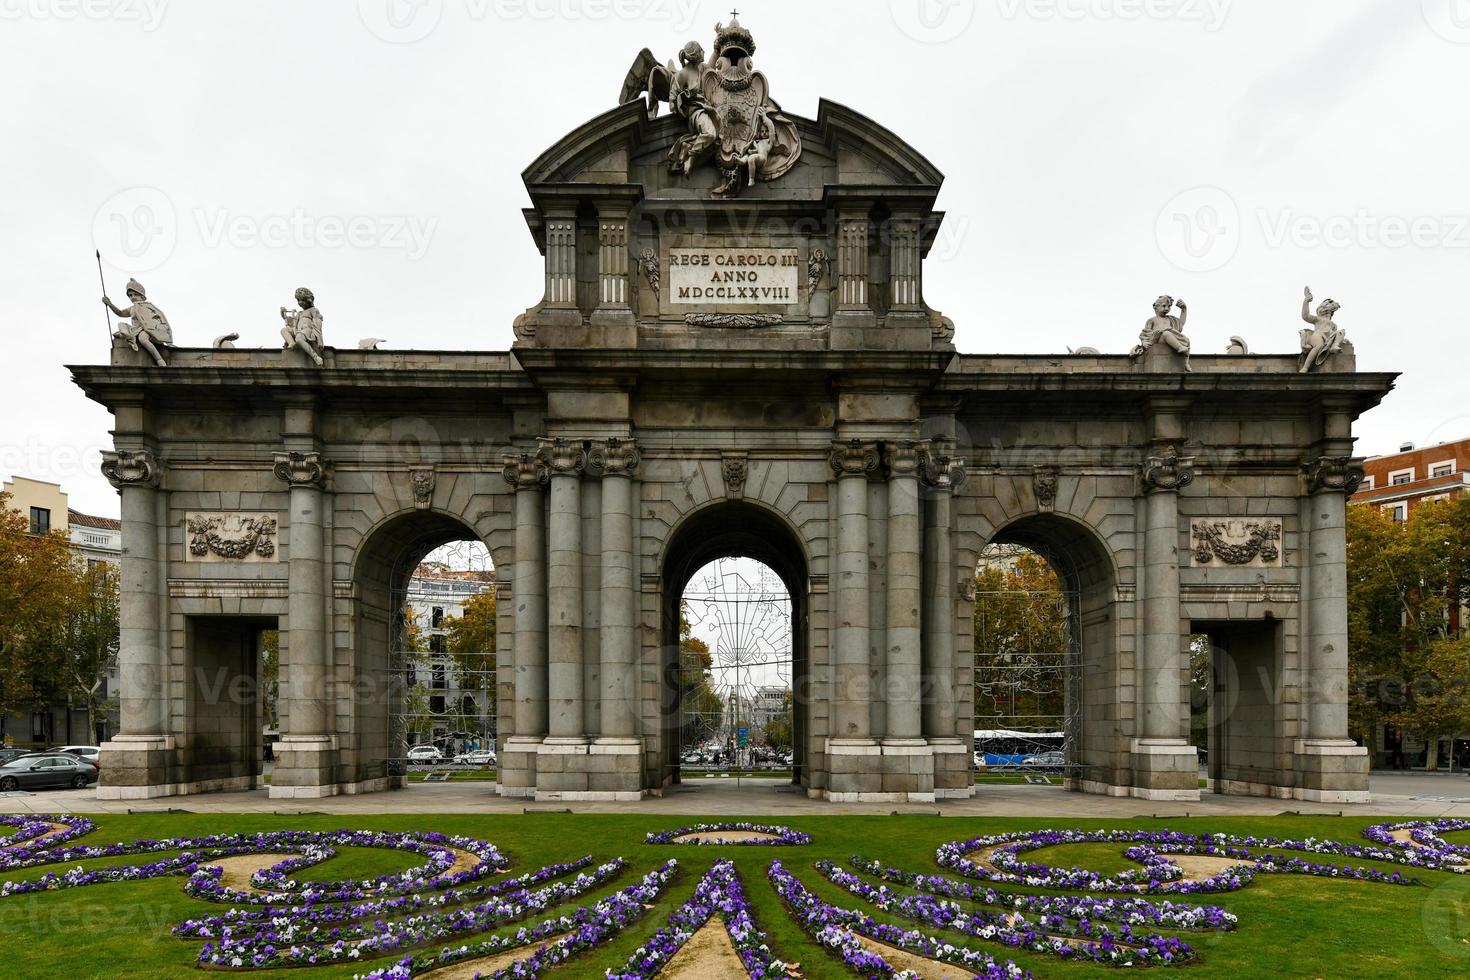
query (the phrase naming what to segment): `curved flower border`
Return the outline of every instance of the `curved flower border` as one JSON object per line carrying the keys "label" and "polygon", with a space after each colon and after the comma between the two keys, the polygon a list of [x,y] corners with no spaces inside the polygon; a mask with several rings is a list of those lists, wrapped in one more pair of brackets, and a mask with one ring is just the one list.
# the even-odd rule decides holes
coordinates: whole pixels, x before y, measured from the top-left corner
{"label": "curved flower border", "polygon": [[[810,835],[781,825],[765,825],[748,822],[722,822],[718,823],[705,823],[669,830],[647,833],[645,844],[656,845],[735,846],[798,846],[810,843]],[[736,831],[769,834],[769,838],[737,839],[731,840],[717,839],[679,840],[687,835],[703,833],[718,833],[725,831]]]}

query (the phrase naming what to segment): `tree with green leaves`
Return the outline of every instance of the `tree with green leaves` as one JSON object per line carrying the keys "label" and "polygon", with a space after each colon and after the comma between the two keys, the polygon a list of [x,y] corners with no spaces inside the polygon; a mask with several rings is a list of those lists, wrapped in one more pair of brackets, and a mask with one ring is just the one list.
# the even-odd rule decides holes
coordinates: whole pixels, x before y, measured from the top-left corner
{"label": "tree with green leaves", "polygon": [[787,689],[783,695],[783,703],[781,712],[772,716],[762,727],[762,734],[765,745],[777,751],[790,751],[793,745],[792,725],[793,693]]}
{"label": "tree with green leaves", "polygon": [[680,746],[691,747],[718,736],[723,722],[723,702],[714,689],[712,676],[713,660],[708,644],[693,635],[692,626],[686,616],[681,602],[679,653],[680,658],[679,693],[680,715]]}
{"label": "tree with green leaves", "polygon": [[493,589],[473,596],[464,604],[461,616],[446,618],[443,623],[446,633],[446,650],[450,656],[458,687],[462,690],[493,691],[495,684],[497,628],[496,595]]}
{"label": "tree with green leaves", "polygon": [[1060,580],[1048,562],[1033,552],[1021,548],[988,553],[976,573],[976,597],[974,609],[975,669],[975,722],[976,728],[1009,727],[1012,721],[1026,729],[1061,718],[1065,707],[1065,680],[1061,655],[1068,652],[1070,643],[1068,599]]}

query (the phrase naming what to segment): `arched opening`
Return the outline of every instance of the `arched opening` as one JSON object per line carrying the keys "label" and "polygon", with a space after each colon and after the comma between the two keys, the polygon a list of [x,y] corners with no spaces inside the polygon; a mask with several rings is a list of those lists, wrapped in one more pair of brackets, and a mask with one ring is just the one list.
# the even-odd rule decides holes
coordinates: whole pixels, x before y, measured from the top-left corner
{"label": "arched opening", "polygon": [[986,773],[1016,774],[1062,780],[1070,788],[1081,788],[1083,782],[1111,782],[1116,762],[1109,754],[1118,721],[1115,705],[1114,575],[1105,550],[1089,528],[1055,515],[1034,515],[1001,528],[981,553],[976,572],[974,717],[976,765]]}
{"label": "arched opening", "polygon": [[794,533],[778,518],[757,506],[728,501],[695,514],[676,530],[665,554],[662,579],[663,710],[660,785],[679,783],[689,775],[764,767],[769,772],[790,773],[790,783],[809,785],[807,675],[808,577],[806,557]]}
{"label": "arched opening", "polygon": [[356,568],[355,673],[351,711],[355,711],[354,761],[361,782],[399,787],[426,778],[431,771],[449,769],[493,779],[497,745],[495,662],[495,577],[487,547],[469,527],[457,519],[427,510],[396,517],[373,532],[359,551]]}

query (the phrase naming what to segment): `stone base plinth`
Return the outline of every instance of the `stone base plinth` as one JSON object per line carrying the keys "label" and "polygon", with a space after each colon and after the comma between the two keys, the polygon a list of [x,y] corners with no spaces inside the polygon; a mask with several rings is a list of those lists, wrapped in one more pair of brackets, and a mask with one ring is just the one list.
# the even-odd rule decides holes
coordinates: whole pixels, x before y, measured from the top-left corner
{"label": "stone base plinth", "polygon": [[1133,739],[1130,746],[1133,771],[1133,783],[1128,792],[1129,796],[1143,799],[1179,801],[1198,801],[1200,797],[1198,782],[1198,754],[1194,747],[1181,739]]}
{"label": "stone base plinth", "polygon": [[959,738],[945,739],[930,738],[928,744],[933,755],[935,793],[936,799],[964,799],[972,797],[975,793],[974,773],[972,768],[973,748]]}
{"label": "stone base plinth", "polygon": [[1368,783],[1369,761],[1367,749],[1349,740],[1297,740],[1294,744],[1295,762],[1298,784],[1292,791],[1293,798],[1306,801],[1336,803],[1367,803],[1370,799]]}
{"label": "stone base plinth", "polygon": [[144,799],[176,795],[186,791],[180,786],[175,739],[171,736],[141,736],[119,735],[100,746],[100,775],[97,791],[98,798],[116,800]]}
{"label": "stone base plinth", "polygon": [[319,798],[337,795],[340,791],[337,779],[338,746],[335,736],[286,736],[275,743],[273,750],[276,760],[269,792],[270,798]]}
{"label": "stone base plinth", "polygon": [[534,797],[537,769],[537,753],[542,740],[538,737],[512,736],[505,741],[499,751],[497,762],[498,777],[497,782],[497,793],[503,797]]}
{"label": "stone base plinth", "polygon": [[545,802],[572,801],[637,801],[645,795],[641,786],[642,742],[635,738],[622,739],[610,738],[591,742],[578,738],[547,738],[538,746],[534,800]]}
{"label": "stone base plinth", "polygon": [[925,740],[892,740],[881,744],[871,739],[829,739],[826,748],[828,771],[827,787],[808,794],[833,802],[933,802],[935,798],[934,785],[934,756]]}

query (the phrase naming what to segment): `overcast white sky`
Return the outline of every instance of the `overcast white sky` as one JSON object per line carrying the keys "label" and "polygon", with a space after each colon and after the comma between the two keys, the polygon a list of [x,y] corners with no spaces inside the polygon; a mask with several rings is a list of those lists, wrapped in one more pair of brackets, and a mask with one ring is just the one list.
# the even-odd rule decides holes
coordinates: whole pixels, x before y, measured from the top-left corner
{"label": "overcast white sky", "polygon": [[[953,317],[963,352],[1058,352],[1068,345],[1127,351],[1160,291],[1187,298],[1195,349],[1221,352],[1234,333],[1261,351],[1294,352],[1302,285],[1338,300],[1362,369],[1404,371],[1397,393],[1359,424],[1363,453],[1470,435],[1464,388],[1467,308],[1458,295],[1470,269],[1470,132],[1463,109],[1470,86],[1470,0],[876,0],[839,2],[740,2],[774,95],[788,112],[812,117],[822,96],[869,114],[920,149],[948,176],[939,204],[949,214],[926,270],[926,300]],[[403,348],[507,348],[512,316],[539,299],[539,260],[522,218],[521,170],[559,136],[613,105],[626,69],[644,45],[666,60],[690,37],[707,45],[729,5],[688,0],[275,0],[228,4],[198,0],[0,0],[0,75],[7,107],[0,171],[0,266],[12,313],[0,341],[0,473],[60,481],[80,510],[115,515],[117,497],[95,471],[111,417],[72,386],[62,364],[105,360],[107,348],[93,249],[102,248],[114,300],[131,272],[141,278],[186,346],[239,330],[242,345],[277,345],[278,309],[302,283],[315,289],[330,343],[346,347],[369,335]]]}

